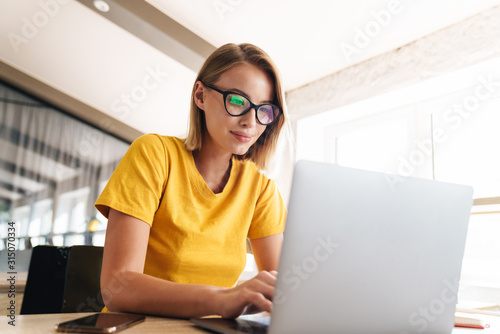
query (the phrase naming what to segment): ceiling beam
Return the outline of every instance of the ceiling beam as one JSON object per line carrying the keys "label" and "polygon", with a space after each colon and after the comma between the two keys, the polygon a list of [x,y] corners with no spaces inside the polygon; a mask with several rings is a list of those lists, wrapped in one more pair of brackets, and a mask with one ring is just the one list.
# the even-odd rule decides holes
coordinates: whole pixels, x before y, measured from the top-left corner
{"label": "ceiling beam", "polygon": [[145,1],[120,1],[106,0],[110,8],[109,12],[100,12],[93,4],[93,0],[79,0],[77,1],[129,32],[193,71],[197,73],[205,60],[216,48],[211,44],[183,26],[152,5]]}

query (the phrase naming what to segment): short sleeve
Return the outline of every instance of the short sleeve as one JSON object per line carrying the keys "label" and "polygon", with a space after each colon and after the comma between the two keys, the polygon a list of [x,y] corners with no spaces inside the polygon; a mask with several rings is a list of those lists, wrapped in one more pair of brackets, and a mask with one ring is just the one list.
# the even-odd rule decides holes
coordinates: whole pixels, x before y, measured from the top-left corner
{"label": "short sleeve", "polygon": [[140,137],[133,142],[111,177],[102,193],[97,200],[95,204],[96,208],[106,217],[108,217],[110,207],[114,209],[144,221],[150,225],[152,225],[155,213],[159,205],[164,188],[167,180],[168,170],[164,145],[161,140],[157,135],[149,134]]}
{"label": "short sleeve", "polygon": [[257,201],[254,213],[248,234],[248,238],[252,239],[265,237],[279,233],[284,232],[287,211],[282,198],[274,181],[266,178],[262,176],[261,189],[259,197]]}

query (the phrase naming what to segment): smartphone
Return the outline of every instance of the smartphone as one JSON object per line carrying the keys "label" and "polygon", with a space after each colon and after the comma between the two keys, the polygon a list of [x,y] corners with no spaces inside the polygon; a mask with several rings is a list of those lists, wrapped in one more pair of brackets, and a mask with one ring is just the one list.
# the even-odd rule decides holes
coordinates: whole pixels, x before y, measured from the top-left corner
{"label": "smartphone", "polygon": [[128,328],[145,320],[145,316],[136,314],[106,312],[104,313],[99,313],[65,322],[56,325],[55,330],[58,332],[73,333],[77,332],[98,333],[115,333],[123,329]]}

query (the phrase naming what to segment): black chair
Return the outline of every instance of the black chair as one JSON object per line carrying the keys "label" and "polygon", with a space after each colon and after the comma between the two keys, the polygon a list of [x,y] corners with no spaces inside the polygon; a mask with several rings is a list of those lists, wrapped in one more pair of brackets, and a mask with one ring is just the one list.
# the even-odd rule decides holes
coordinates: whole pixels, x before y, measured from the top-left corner
{"label": "black chair", "polygon": [[33,250],[20,314],[70,313],[75,312],[100,312],[104,306],[100,290],[100,277],[103,251],[103,247],[87,246],[58,247],[54,246],[35,246]]}

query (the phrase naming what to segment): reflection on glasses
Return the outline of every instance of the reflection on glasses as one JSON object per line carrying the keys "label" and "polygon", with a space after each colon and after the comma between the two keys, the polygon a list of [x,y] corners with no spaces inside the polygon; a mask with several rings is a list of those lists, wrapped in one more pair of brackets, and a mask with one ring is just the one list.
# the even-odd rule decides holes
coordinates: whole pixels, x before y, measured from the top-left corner
{"label": "reflection on glasses", "polygon": [[252,109],[256,109],[256,117],[258,122],[263,125],[269,125],[278,119],[282,112],[280,108],[273,104],[266,104],[256,105],[243,95],[230,91],[223,91],[216,88],[210,85],[204,84],[205,86],[218,92],[222,94],[224,99],[225,108],[228,114],[235,117],[242,116]]}

